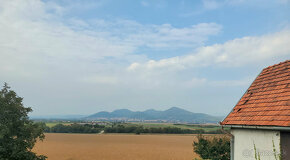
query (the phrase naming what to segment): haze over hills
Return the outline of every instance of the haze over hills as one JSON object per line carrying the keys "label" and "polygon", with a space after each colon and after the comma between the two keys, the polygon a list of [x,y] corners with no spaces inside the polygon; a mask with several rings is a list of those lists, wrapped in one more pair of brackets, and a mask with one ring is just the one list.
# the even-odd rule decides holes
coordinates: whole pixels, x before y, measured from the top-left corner
{"label": "haze over hills", "polygon": [[144,121],[151,122],[149,121],[156,122],[170,122],[177,123],[175,122],[192,123],[216,123],[222,120],[222,117],[217,117],[202,113],[194,113],[177,107],[173,107],[169,109],[164,111],[159,111],[152,109],[151,109],[144,111],[133,111],[126,109],[122,109],[116,110],[112,112],[108,112],[104,111],[96,113],[85,118],[87,120],[98,120],[119,121]]}
{"label": "haze over hills", "polygon": [[88,116],[89,115],[42,115],[36,116],[34,115],[30,116],[32,115],[28,116],[32,119],[37,120],[80,120]]}

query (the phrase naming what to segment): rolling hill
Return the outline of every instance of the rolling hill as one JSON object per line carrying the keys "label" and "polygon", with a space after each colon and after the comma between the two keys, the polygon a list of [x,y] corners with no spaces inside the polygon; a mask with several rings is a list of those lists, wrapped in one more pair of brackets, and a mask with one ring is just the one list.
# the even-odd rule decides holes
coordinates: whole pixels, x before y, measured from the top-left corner
{"label": "rolling hill", "polygon": [[152,109],[151,109],[144,111],[133,111],[126,109],[122,109],[116,110],[112,112],[108,112],[104,111],[96,113],[85,118],[87,120],[100,120],[121,121],[151,121],[170,122],[175,123],[179,122],[188,123],[215,123],[219,122],[222,118],[202,113],[194,113],[177,107],[173,107],[169,109],[164,111],[159,111]]}

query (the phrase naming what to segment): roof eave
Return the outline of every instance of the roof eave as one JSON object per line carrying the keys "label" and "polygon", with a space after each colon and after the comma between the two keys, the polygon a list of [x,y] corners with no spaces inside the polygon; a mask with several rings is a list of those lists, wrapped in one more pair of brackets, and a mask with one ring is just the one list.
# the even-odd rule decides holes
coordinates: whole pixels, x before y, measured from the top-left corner
{"label": "roof eave", "polygon": [[221,125],[223,126],[232,128],[247,129],[256,129],[269,130],[273,130],[286,131],[290,131],[290,127],[284,126],[258,126],[242,125]]}

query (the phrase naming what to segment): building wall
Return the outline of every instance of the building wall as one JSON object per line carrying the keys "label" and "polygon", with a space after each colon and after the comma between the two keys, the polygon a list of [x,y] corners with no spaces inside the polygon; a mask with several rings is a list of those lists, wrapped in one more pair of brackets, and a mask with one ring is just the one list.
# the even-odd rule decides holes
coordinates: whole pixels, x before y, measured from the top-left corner
{"label": "building wall", "polygon": [[289,160],[290,156],[290,134],[289,130],[288,132],[284,131],[286,132],[280,132],[281,142],[280,140],[281,144],[282,158],[286,160],[287,157]]}
{"label": "building wall", "polygon": [[[263,160],[275,160],[275,155],[278,156],[279,153],[280,155],[280,132],[278,131],[265,130],[247,129],[232,129],[231,132],[234,137],[233,136],[234,149],[233,147],[234,153],[234,160],[255,160],[255,153],[256,151],[256,155],[260,154],[260,159]],[[274,153],[274,145],[276,150],[276,153]],[[253,149],[255,145],[256,149]]]}

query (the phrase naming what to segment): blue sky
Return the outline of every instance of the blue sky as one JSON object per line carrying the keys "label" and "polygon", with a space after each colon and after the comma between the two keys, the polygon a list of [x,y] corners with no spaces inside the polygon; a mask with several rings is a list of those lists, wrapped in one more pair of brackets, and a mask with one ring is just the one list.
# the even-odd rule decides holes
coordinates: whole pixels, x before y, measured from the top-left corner
{"label": "blue sky", "polygon": [[162,110],[175,106],[195,112],[201,112],[216,115],[226,115],[239,99],[263,68],[289,59],[290,55],[290,10],[290,0],[202,0],[166,1],[158,0],[146,1],[126,0],[120,1],[104,0],[25,0],[21,1],[13,0],[0,0],[0,83],[8,82],[17,93],[24,98],[24,104],[33,108],[33,115],[89,114],[104,110],[111,111],[115,109],[126,108],[133,110],[144,110],[152,108]]}

